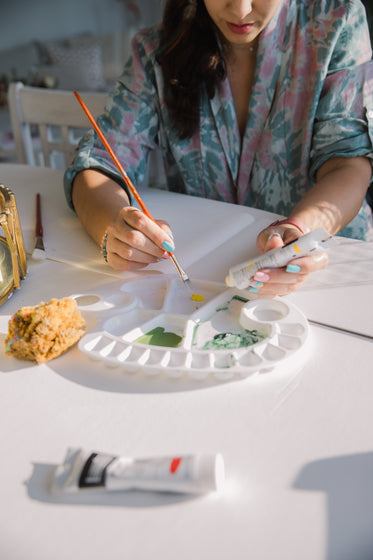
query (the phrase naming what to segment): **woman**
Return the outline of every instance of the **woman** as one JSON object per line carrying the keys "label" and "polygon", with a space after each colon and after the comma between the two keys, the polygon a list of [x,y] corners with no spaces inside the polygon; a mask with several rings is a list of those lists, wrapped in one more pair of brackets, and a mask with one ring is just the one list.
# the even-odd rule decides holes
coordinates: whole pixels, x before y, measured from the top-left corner
{"label": "woman", "polygon": [[[372,173],[373,143],[373,106],[371,50],[364,9],[359,0],[167,0],[162,25],[142,31],[134,38],[132,55],[107,104],[105,115],[99,119],[99,125],[137,188],[143,180],[149,151],[159,145],[163,154],[169,190],[262,208],[286,216],[285,222],[270,226],[258,235],[257,244],[260,253],[280,246],[307,231],[322,227],[334,234],[341,231],[346,236],[373,240],[372,216],[365,197]],[[88,232],[102,246],[108,264],[119,270],[135,270],[166,256],[174,249],[170,228],[163,222],[154,223],[130,205],[130,198],[109,158],[92,132],[82,140],[78,154],[65,176],[66,195]],[[266,270],[257,273],[252,290],[267,296],[287,294],[302,285],[310,272],[327,266],[327,255],[299,259],[283,269]]]}

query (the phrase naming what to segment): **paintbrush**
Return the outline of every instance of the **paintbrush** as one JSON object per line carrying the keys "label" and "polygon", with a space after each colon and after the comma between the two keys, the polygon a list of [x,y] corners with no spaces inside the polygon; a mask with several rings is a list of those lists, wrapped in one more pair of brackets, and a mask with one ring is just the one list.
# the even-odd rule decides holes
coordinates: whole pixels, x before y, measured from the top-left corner
{"label": "paintbrush", "polygon": [[46,258],[46,256],[43,238],[43,231],[41,211],[41,198],[40,193],[37,193],[36,198],[36,221],[35,234],[36,236],[34,249],[32,254],[32,258],[37,260],[41,260]]}
{"label": "paintbrush", "polygon": [[[75,96],[81,106],[87,117],[104,146],[118,170],[128,188],[145,215],[153,221],[155,221],[140,196],[129,177],[123,168],[100,129],[87,107],[81,98],[78,92],[74,91]],[[173,253],[169,253],[171,259],[180,277],[186,286],[192,288],[190,280],[187,274],[183,269]]]}

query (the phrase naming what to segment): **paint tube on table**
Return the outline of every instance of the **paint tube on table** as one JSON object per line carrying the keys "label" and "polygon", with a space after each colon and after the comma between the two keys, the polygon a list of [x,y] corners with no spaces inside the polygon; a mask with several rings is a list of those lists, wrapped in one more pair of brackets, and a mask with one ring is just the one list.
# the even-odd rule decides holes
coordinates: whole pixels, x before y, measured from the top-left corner
{"label": "paint tube on table", "polygon": [[52,492],[64,492],[73,493],[81,490],[92,489],[110,491],[141,490],[197,494],[201,494],[219,490],[224,482],[224,463],[221,455],[190,455],[175,457],[166,457],[137,459],[117,456],[73,448],[69,448],[62,464],[56,467],[51,487]]}
{"label": "paint tube on table", "polygon": [[322,252],[329,247],[335,242],[335,238],[323,228],[319,228],[294,240],[279,248],[273,249],[254,258],[229,268],[229,272],[225,280],[227,286],[242,289],[248,287],[251,280],[257,271],[266,268],[278,268],[287,265],[291,260],[315,254]]}

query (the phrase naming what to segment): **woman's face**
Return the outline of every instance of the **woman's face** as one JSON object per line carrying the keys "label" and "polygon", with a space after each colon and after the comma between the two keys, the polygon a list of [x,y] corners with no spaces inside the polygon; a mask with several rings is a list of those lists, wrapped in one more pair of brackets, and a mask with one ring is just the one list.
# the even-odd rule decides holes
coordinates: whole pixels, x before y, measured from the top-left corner
{"label": "woman's face", "polygon": [[228,42],[233,45],[242,46],[251,44],[259,34],[267,25],[283,0],[204,0],[205,6],[212,20]]}

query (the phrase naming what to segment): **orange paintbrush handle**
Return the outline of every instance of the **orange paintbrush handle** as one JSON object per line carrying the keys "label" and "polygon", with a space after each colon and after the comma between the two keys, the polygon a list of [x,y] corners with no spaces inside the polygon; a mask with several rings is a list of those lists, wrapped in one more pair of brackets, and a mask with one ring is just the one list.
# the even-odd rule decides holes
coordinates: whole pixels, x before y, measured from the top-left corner
{"label": "orange paintbrush handle", "polygon": [[126,184],[136,201],[139,205],[144,214],[152,220],[155,221],[151,215],[137,191],[133,184],[114,153],[94,119],[92,115],[81,98],[78,92],[74,91],[74,94],[84,111],[94,129],[114,163]]}
{"label": "orange paintbrush handle", "polygon": [[[82,100],[79,94],[74,90],[74,95],[80,104],[93,127],[118,170],[130,191],[139,205],[144,214],[154,222],[156,222],[148,210],[130,179],[117,158],[98,126],[90,112]],[[174,254],[168,251],[171,259],[177,271],[184,283],[188,283],[190,287],[190,281],[185,271],[181,267]]]}

